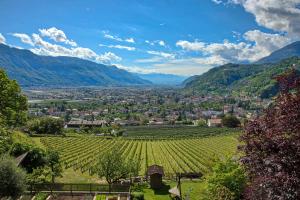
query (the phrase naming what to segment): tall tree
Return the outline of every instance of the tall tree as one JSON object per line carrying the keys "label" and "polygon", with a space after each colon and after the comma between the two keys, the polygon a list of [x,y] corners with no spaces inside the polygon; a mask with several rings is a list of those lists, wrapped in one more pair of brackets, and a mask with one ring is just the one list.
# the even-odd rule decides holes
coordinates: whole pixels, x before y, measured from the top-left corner
{"label": "tall tree", "polygon": [[27,103],[27,98],[21,92],[21,90],[18,84],[15,80],[10,80],[4,70],[0,69],[0,118],[2,118],[3,123],[9,126],[16,126],[22,124],[26,121],[27,115],[28,106]]}
{"label": "tall tree", "polygon": [[244,151],[242,161],[250,177],[250,185],[245,193],[245,199],[291,200],[300,199],[300,80],[299,76],[295,70],[291,70],[276,78],[280,89],[280,93],[272,106],[265,111],[264,115],[252,121],[248,122],[244,133],[241,138],[244,144],[241,148]]}

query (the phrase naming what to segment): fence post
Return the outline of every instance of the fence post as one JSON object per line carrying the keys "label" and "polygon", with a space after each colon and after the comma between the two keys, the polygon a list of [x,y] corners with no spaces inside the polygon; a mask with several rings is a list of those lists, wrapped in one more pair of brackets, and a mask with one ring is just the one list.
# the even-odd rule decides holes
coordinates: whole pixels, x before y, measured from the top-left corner
{"label": "fence post", "polygon": [[72,184],[70,184],[71,186],[71,196],[73,196],[72,188]]}

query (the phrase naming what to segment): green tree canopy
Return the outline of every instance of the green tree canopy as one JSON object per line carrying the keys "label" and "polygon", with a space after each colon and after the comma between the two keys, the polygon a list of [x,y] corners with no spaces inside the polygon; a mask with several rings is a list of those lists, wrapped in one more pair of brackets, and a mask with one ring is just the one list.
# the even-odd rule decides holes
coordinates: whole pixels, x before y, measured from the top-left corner
{"label": "green tree canopy", "polygon": [[245,171],[239,163],[232,158],[229,157],[225,159],[218,161],[213,168],[213,172],[207,177],[207,199],[212,200],[219,200],[223,199],[230,200],[236,200],[240,199],[242,193],[246,185],[247,180],[247,176],[245,175]]}
{"label": "green tree canopy", "polygon": [[94,171],[99,177],[100,178],[105,178],[107,182],[109,185],[109,189],[111,192],[111,187],[113,183],[117,182],[119,179],[128,177],[130,174],[134,174],[136,169],[135,167],[132,167],[132,165],[126,162],[126,161],[123,156],[122,158],[122,153],[118,148],[114,148],[111,150],[106,152],[101,156],[100,156]]}
{"label": "green tree canopy", "polygon": [[27,113],[28,107],[27,100],[26,96],[21,93],[21,91],[20,87],[16,81],[14,80],[10,80],[4,70],[0,69],[0,117],[4,124],[8,125],[9,126],[15,126],[24,124],[27,118]]}
{"label": "green tree canopy", "polygon": [[18,168],[14,160],[10,158],[6,157],[1,157],[0,160],[0,198],[5,197],[11,197],[15,200],[25,189],[25,172],[20,169],[22,168]]}
{"label": "green tree canopy", "polygon": [[241,123],[238,118],[232,115],[227,115],[222,118],[222,122],[223,126],[231,128],[235,128],[239,126],[240,126]]}

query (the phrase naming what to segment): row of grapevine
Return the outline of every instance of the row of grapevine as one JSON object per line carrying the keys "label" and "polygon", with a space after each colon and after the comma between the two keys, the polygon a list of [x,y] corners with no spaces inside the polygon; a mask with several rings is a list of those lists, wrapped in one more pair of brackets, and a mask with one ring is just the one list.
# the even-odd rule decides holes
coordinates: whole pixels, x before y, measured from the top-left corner
{"label": "row of grapevine", "polygon": [[65,168],[71,168],[85,172],[90,170],[96,164],[98,157],[115,146],[122,151],[122,155],[128,160],[137,160],[140,164],[141,168],[140,173],[141,175],[145,174],[148,166],[155,164],[162,165],[164,168],[165,174],[170,176],[177,172],[198,172],[205,173],[209,171],[215,158],[229,154],[235,153],[238,142],[235,134],[231,135],[227,135],[198,138],[187,138],[172,140],[134,140],[118,138],[109,139],[97,137],[44,137],[39,140],[48,148],[55,149],[60,152]]}

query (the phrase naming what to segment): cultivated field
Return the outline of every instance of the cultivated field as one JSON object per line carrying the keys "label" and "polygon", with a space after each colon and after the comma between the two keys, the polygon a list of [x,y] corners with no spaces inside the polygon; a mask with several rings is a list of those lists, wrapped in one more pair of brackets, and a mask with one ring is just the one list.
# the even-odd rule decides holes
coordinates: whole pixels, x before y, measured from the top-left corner
{"label": "cultivated field", "polygon": [[144,175],[148,166],[155,164],[163,165],[167,177],[170,176],[177,172],[199,172],[204,173],[208,172],[215,158],[229,154],[235,153],[237,144],[237,134],[228,134],[226,135],[212,136],[208,137],[178,138],[170,140],[162,139],[157,139],[153,140],[147,139],[113,138],[91,137],[44,137],[40,139],[45,147],[58,150],[61,154],[63,162],[66,168],[71,168],[84,172],[89,172],[92,166],[94,166],[98,156],[100,156],[105,152],[116,146],[122,151],[126,159],[136,159],[140,161],[141,165],[140,175]]}

